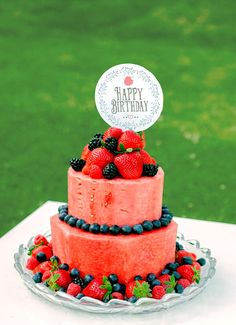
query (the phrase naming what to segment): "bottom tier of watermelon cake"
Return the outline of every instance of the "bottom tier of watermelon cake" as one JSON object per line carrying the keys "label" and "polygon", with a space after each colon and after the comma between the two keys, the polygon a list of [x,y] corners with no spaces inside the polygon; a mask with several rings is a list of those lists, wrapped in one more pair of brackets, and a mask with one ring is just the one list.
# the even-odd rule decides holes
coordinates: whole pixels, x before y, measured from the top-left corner
{"label": "bottom tier of watermelon cake", "polygon": [[140,235],[136,234],[125,235],[121,234],[114,236],[111,234],[96,234],[73,227],[62,221],[56,215],[51,218],[51,226],[52,242],[54,254],[58,256],[63,263],[67,263],[72,267],[79,268],[81,274],[86,274],[91,273],[96,277],[107,275],[114,273],[118,275],[121,282],[126,283],[131,280],[134,276],[138,274],[144,277],[151,272],[160,273],[167,263],[174,262],[175,258],[177,228],[177,224],[172,220],[168,226],[153,230],[144,232]]}

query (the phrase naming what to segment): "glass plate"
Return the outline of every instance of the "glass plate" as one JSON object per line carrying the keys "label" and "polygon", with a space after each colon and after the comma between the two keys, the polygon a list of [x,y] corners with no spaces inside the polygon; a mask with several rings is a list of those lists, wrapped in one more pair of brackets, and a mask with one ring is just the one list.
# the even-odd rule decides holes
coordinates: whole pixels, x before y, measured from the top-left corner
{"label": "glass plate", "polygon": [[[200,293],[207,285],[210,279],[214,276],[216,269],[216,260],[213,256],[212,258],[210,249],[206,248],[201,248],[200,244],[198,240],[185,240],[183,234],[178,233],[177,238],[179,242],[183,245],[185,250],[195,253],[198,258],[203,257],[206,259],[206,265],[202,267],[201,274],[201,280],[199,284],[193,284],[184,290],[182,294],[173,293],[167,294],[160,300],[158,300],[151,298],[140,298],[137,302],[133,303],[116,299],[111,300],[107,303],[88,297],[83,297],[80,301],[72,296],[62,292],[54,292],[49,289],[43,284],[36,284],[32,279],[32,273],[25,268],[26,261],[28,257],[27,253],[28,249],[33,243],[33,236],[29,241],[27,245],[20,245],[17,253],[14,254],[15,263],[14,266],[19,273],[25,284],[32,292],[56,304],[77,310],[80,310],[97,313],[116,313],[120,312],[125,313],[141,313],[159,311],[169,308],[180,303],[182,303],[191,299]],[[43,235],[50,239],[50,232],[48,232]]]}

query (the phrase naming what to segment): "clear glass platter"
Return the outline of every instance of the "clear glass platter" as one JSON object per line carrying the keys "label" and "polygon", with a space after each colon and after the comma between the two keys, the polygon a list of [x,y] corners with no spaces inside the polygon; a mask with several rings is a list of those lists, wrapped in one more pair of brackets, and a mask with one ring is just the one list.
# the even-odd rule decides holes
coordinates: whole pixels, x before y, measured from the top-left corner
{"label": "clear glass platter", "polygon": [[[205,289],[210,279],[215,275],[216,269],[216,260],[213,256],[212,258],[210,249],[201,247],[199,240],[186,240],[183,235],[179,233],[177,237],[179,243],[183,245],[185,250],[195,253],[198,258],[202,257],[206,259],[206,265],[203,266],[201,272],[201,280],[199,284],[193,284],[184,290],[182,294],[173,293],[167,294],[160,300],[158,300],[151,298],[140,298],[137,302],[133,303],[116,299],[111,300],[107,303],[88,297],[84,297],[80,300],[77,299],[63,292],[54,292],[49,289],[43,284],[36,284],[32,279],[32,273],[25,268],[26,261],[28,257],[27,253],[28,249],[33,243],[33,236],[29,241],[27,245],[20,244],[17,252],[14,255],[15,264],[14,265],[25,284],[33,293],[56,304],[77,310],[81,310],[96,313],[141,313],[159,311],[170,308],[176,305],[187,301],[193,298]],[[48,232],[43,235],[50,239],[50,233]]]}

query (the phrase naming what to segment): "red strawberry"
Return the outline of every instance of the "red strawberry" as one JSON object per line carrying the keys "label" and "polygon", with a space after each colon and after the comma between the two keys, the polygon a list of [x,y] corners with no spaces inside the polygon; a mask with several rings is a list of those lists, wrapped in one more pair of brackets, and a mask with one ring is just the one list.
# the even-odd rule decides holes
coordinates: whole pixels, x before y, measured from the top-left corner
{"label": "red strawberry", "polygon": [[142,141],[140,135],[131,130],[128,130],[124,132],[123,133],[119,139],[118,144],[118,150],[121,150],[122,152],[122,144],[124,148],[124,149],[133,148],[142,148],[143,146]]}
{"label": "red strawberry", "polygon": [[88,160],[87,161],[88,165],[96,165],[100,167],[102,169],[108,164],[112,162],[113,162],[114,158],[113,154],[106,149],[104,148],[97,148],[93,150],[89,156]]}
{"label": "red strawberry", "polygon": [[143,163],[144,164],[153,164],[153,159],[149,154],[148,152],[144,150],[140,150],[140,153],[142,157]]}
{"label": "red strawberry", "polygon": [[103,140],[105,141],[108,137],[113,137],[117,139],[117,141],[120,137],[123,131],[121,130],[123,129],[113,127],[109,127],[111,128],[108,128],[105,132],[103,136]]}
{"label": "red strawberry", "polygon": [[133,296],[138,297],[136,298],[147,297],[151,297],[151,290],[149,285],[148,282],[147,282],[143,280],[135,280],[130,282],[129,282],[126,287],[126,297],[129,298]]}
{"label": "red strawberry", "polygon": [[176,252],[176,263],[177,261],[180,265],[182,261],[183,256],[184,257],[187,256],[192,257],[193,261],[197,260],[196,259],[196,255],[194,253],[188,252],[184,250],[180,250]]}
{"label": "red strawberry", "polygon": [[199,283],[200,279],[200,271],[196,269],[196,268],[191,265],[182,265],[177,268],[177,272],[181,275],[181,277],[186,279],[190,281],[190,283],[194,282]]}
{"label": "red strawberry", "polygon": [[183,278],[177,281],[177,283],[181,285],[185,288],[189,286],[191,285],[189,284],[191,284],[189,280]]}
{"label": "red strawberry", "polygon": [[99,166],[95,165],[91,165],[89,174],[91,178],[98,179],[104,178],[103,177],[102,169]]}
{"label": "red strawberry", "polygon": [[88,143],[84,148],[81,155],[81,159],[86,160],[87,160],[87,159],[91,152],[88,148]]}
{"label": "red strawberry", "polygon": [[86,163],[82,170],[82,173],[86,175],[89,175],[90,171],[90,165],[89,167],[88,163]]}
{"label": "red strawberry", "polygon": [[36,258],[36,256],[39,252],[43,252],[46,256],[47,260],[50,259],[51,256],[53,255],[52,250],[49,246],[43,245],[41,246],[40,246],[33,250],[32,255],[32,256]]}
{"label": "red strawberry", "polygon": [[104,296],[107,292],[107,290],[100,287],[104,284],[102,279],[100,278],[96,278],[98,279],[94,279],[83,289],[82,293],[86,296],[88,296],[97,299],[102,300]]}
{"label": "red strawberry", "polygon": [[71,282],[71,278],[69,272],[64,270],[56,270],[54,273],[54,275],[57,274],[61,276],[56,280],[56,284],[60,286],[60,287],[67,288],[68,286]]}
{"label": "red strawberry", "polygon": [[133,152],[129,153],[126,153],[117,155],[114,160],[114,162],[118,170],[122,177],[126,179],[135,179],[141,177],[143,168],[143,164],[141,154],[138,152]]}
{"label": "red strawberry", "polygon": [[118,292],[113,292],[111,295],[113,299],[124,300],[124,297],[122,293]]}
{"label": "red strawberry", "polygon": [[73,283],[70,283],[67,289],[67,293],[75,297],[76,296],[81,292],[81,286],[77,284]]}
{"label": "red strawberry", "polygon": [[169,274],[166,274],[159,276],[158,279],[161,283],[161,284],[165,290],[166,289],[170,286],[165,283],[166,282],[170,282],[171,277],[170,276]]}
{"label": "red strawberry", "polygon": [[34,244],[37,245],[48,245],[48,241],[47,240],[44,236],[40,235],[37,235],[34,239]]}
{"label": "red strawberry", "polygon": [[152,290],[152,298],[157,299],[161,299],[165,294],[166,293],[164,287],[162,286],[154,286]]}
{"label": "red strawberry", "polygon": [[40,272],[44,274],[44,272],[49,271],[52,269],[52,262],[50,261],[46,261],[41,263],[33,270],[33,274],[34,273]]}
{"label": "red strawberry", "polygon": [[26,268],[30,270],[34,270],[39,264],[38,260],[34,257],[32,255],[31,257],[27,259]]}
{"label": "red strawberry", "polygon": [[48,245],[52,250],[52,239],[48,244]]}
{"label": "red strawberry", "polygon": [[196,270],[199,270],[200,272],[201,268],[201,265],[196,261],[194,261],[192,265],[192,266],[196,268]]}
{"label": "red strawberry", "polygon": [[52,274],[52,272],[50,271],[46,271],[43,273],[42,282],[44,282],[50,278]]}

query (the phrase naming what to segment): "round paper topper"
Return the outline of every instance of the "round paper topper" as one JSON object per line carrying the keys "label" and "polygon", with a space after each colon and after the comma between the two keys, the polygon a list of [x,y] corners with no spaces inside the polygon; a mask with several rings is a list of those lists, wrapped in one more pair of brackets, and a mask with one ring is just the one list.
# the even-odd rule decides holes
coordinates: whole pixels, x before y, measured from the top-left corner
{"label": "round paper topper", "polygon": [[124,130],[129,129],[136,131],[142,131],[153,125],[157,120],[162,112],[163,104],[163,93],[160,84],[153,74],[142,66],[131,64],[121,64],[113,67],[108,70],[102,75],[97,84],[95,92],[95,100],[98,111],[104,121],[111,126],[120,128]]}

